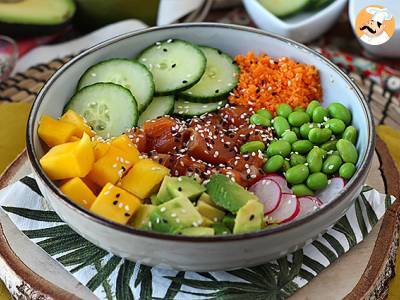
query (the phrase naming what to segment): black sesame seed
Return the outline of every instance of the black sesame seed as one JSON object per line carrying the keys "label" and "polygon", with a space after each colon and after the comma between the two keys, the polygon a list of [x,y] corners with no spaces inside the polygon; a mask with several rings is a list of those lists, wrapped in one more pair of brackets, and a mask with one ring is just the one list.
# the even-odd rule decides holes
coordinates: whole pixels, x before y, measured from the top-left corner
{"label": "black sesame seed", "polygon": [[272,94],[274,97],[277,93],[276,92],[272,92]]}
{"label": "black sesame seed", "polygon": [[247,180],[248,180],[252,177],[249,175],[246,176]]}
{"label": "black sesame seed", "polygon": [[219,89],[217,89],[216,88],[215,93],[219,93]]}
{"label": "black sesame seed", "polygon": [[226,144],[224,144],[224,148],[228,149],[230,147]]}
{"label": "black sesame seed", "polygon": [[[182,187],[178,187],[178,191],[181,192],[183,190]],[[188,168],[188,170],[189,170],[189,169]]]}
{"label": "black sesame seed", "polygon": [[251,221],[256,217],[252,214],[250,217],[249,217],[250,222]]}
{"label": "black sesame seed", "polygon": [[223,51],[218,50],[217,49],[218,54],[220,54],[221,56],[222,52]]}
{"label": "black sesame seed", "polygon": [[245,162],[246,161],[250,160],[249,159],[248,155],[247,157],[244,157]]}
{"label": "black sesame seed", "polygon": [[116,196],[116,198],[119,198],[120,197],[120,193],[117,193]]}
{"label": "black sesame seed", "polygon": [[173,63],[171,67],[174,68],[176,67],[176,63],[174,63],[174,65]]}
{"label": "black sesame seed", "polygon": [[126,170],[127,169],[123,166],[121,166],[122,171],[125,172]]}
{"label": "black sesame seed", "polygon": [[183,80],[182,83],[184,83],[184,84],[188,82],[187,80]]}
{"label": "black sesame seed", "polygon": [[117,205],[118,203],[118,201],[116,199],[114,202],[113,200],[113,205]]}
{"label": "black sesame seed", "polygon": [[160,165],[163,161],[163,159],[161,158],[159,158],[158,162]]}
{"label": "black sesame seed", "polygon": [[128,213],[123,214],[127,217],[130,217],[130,214]]}
{"label": "black sesame seed", "polygon": [[169,51],[165,48],[162,50],[165,52]]}

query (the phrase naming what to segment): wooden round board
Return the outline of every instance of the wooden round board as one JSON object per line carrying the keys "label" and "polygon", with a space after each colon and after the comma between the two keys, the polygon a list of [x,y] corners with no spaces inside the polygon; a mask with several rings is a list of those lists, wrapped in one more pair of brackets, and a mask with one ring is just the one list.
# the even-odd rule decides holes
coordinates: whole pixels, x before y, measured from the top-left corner
{"label": "wooden round board", "polygon": [[[399,206],[398,200],[388,211],[382,221],[378,223],[366,240],[358,245],[325,270],[309,284],[293,295],[290,299],[306,299],[313,300],[321,299],[322,292],[325,300],[336,299],[382,299],[387,295],[388,281],[394,274],[395,258],[398,244]],[[46,299],[50,298],[63,299],[73,299],[77,297],[85,299],[95,298],[89,290],[78,282],[56,262],[51,259],[48,255],[19,232],[4,213],[0,213],[0,277],[15,298],[24,297],[31,299]],[[399,196],[399,175],[392,159],[384,143],[378,137],[377,149],[367,183],[380,191]],[[30,173],[30,164],[24,151],[11,165],[0,178],[0,188],[3,188]]]}

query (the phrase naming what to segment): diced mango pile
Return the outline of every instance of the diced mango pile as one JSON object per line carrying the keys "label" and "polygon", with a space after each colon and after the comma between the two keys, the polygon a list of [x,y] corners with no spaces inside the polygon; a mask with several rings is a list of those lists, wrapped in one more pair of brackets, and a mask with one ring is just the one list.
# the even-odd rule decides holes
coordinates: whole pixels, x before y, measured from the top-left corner
{"label": "diced mango pile", "polygon": [[127,135],[123,134],[109,141],[98,140],[94,138],[95,134],[80,115],[69,109],[59,120],[46,115],[42,117],[39,124],[38,133],[43,142],[49,147],[49,151],[40,159],[40,163],[49,178],[59,183],[62,192],[77,204],[105,218],[118,223],[127,224],[135,212],[141,207],[144,200],[157,192],[165,176],[169,175],[169,169],[149,159],[141,159],[138,151]]}

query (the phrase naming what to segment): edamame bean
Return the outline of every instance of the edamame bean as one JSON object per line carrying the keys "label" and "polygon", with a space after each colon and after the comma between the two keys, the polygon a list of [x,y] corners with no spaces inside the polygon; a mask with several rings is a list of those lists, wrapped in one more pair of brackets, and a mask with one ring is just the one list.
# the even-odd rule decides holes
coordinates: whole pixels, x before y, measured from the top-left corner
{"label": "edamame bean", "polygon": [[303,124],[300,128],[300,133],[302,137],[302,138],[307,139],[308,139],[308,135],[310,130],[313,128],[318,128],[316,127],[318,126],[313,123],[307,123]]}
{"label": "edamame bean", "polygon": [[282,171],[285,172],[291,167],[289,162],[285,159],[282,166]]}
{"label": "edamame bean", "polygon": [[259,141],[251,141],[244,144],[240,147],[240,152],[243,153],[256,152],[260,150],[261,151],[263,151],[265,149],[265,145],[263,142]]}
{"label": "edamame bean", "polygon": [[262,115],[258,114],[253,114],[250,118],[250,123],[255,125],[259,125],[265,127],[271,126],[271,121],[267,118]]}
{"label": "edamame bean", "polygon": [[323,163],[322,169],[322,173],[323,172],[328,175],[336,173],[339,169],[343,162],[340,156],[336,155],[329,155]]}
{"label": "edamame bean", "polygon": [[295,108],[294,111],[306,112],[304,111],[306,110],[302,107],[299,106]]}
{"label": "edamame bean", "polygon": [[310,196],[314,195],[314,192],[310,189],[304,184],[295,184],[297,185],[293,185],[291,188],[294,194],[299,197],[306,196]]}
{"label": "edamame bean", "polygon": [[286,171],[285,176],[287,181],[291,184],[299,184],[305,181],[307,178],[309,174],[309,170],[308,167],[303,164],[301,165],[297,165],[290,168]]}
{"label": "edamame bean", "polygon": [[295,111],[289,114],[291,115],[288,116],[288,120],[290,124],[290,125],[294,126],[299,127],[305,123],[308,123],[310,120],[310,118],[308,114],[304,112],[299,111]]}
{"label": "edamame bean", "polygon": [[292,130],[296,134],[297,138],[301,138],[301,136],[300,131],[298,127],[292,127],[291,131]]}
{"label": "edamame bean", "polygon": [[352,117],[350,112],[343,104],[336,102],[332,102],[328,107],[328,111],[330,115],[332,118],[336,118],[341,120],[347,125],[349,125],[351,121]]}
{"label": "edamame bean", "polygon": [[261,115],[265,117],[270,120],[272,120],[273,116],[271,112],[269,110],[265,109],[260,109],[256,111],[256,114]]}
{"label": "edamame bean", "polygon": [[284,158],[280,155],[275,155],[271,157],[270,157],[265,164],[264,163],[263,170],[267,173],[271,173],[276,172],[282,168],[284,162]]}
{"label": "edamame bean", "polygon": [[302,155],[294,153],[292,155],[291,153],[290,160],[290,165],[293,166],[306,163],[307,162],[306,158]]}
{"label": "edamame bean", "polygon": [[354,164],[350,163],[345,163],[340,167],[339,171],[339,175],[345,179],[350,179],[354,174],[356,170],[356,168]]}
{"label": "edamame bean", "polygon": [[325,121],[328,116],[328,112],[324,107],[320,106],[318,106],[313,110],[312,119],[314,123],[321,123]]}
{"label": "edamame bean", "polygon": [[283,133],[287,130],[290,130],[290,126],[288,122],[285,118],[281,116],[278,116],[273,119],[273,126],[277,135],[280,137],[281,137]]}
{"label": "edamame bean", "polygon": [[311,173],[316,173],[321,171],[323,163],[323,153],[319,147],[315,146],[307,155],[307,161],[309,169]]}
{"label": "edamame bean", "polygon": [[347,162],[355,164],[357,161],[358,157],[358,153],[354,145],[348,140],[344,139],[340,139],[337,143],[336,147],[339,152],[340,156],[344,162],[348,163]]}
{"label": "edamame bean", "polygon": [[322,144],[329,140],[330,139],[332,135],[332,131],[330,129],[326,128],[312,128],[309,133],[308,136],[308,138],[312,143],[317,144]]}
{"label": "edamame bean", "polygon": [[285,103],[283,103],[278,105],[277,104],[276,111],[279,117],[280,116],[281,116],[287,119],[290,113],[292,113],[292,109],[291,106]]}
{"label": "edamame bean", "polygon": [[338,135],[343,133],[346,127],[345,123],[342,120],[334,118],[329,120],[324,123],[325,128],[329,128],[335,135]]}
{"label": "edamame bean", "polygon": [[314,109],[319,106],[320,106],[320,103],[316,100],[312,100],[314,101],[311,101],[308,105],[306,109],[306,113],[311,117],[312,117]]}
{"label": "edamame bean", "polygon": [[315,191],[324,189],[328,184],[328,179],[325,173],[318,172],[310,175],[307,179],[306,183],[309,188]]}
{"label": "edamame bean", "polygon": [[297,137],[296,133],[292,132],[294,131],[288,130],[290,131],[285,131],[282,135],[282,140],[286,140],[287,141],[291,144],[295,142],[296,140],[297,142]]}
{"label": "edamame bean", "polygon": [[275,155],[280,155],[284,157],[286,157],[290,154],[291,150],[291,146],[290,143],[284,140],[276,140],[278,141],[274,141],[268,146],[267,150],[267,154],[270,158],[271,157]]}
{"label": "edamame bean", "polygon": [[298,152],[302,154],[306,154],[313,148],[313,144],[310,141],[306,140],[298,140],[292,144],[292,150],[296,152]]}
{"label": "edamame bean", "polygon": [[332,141],[328,141],[321,145],[320,148],[326,151],[335,151],[336,149],[336,145],[337,141],[335,140],[330,140]]}
{"label": "edamame bean", "polygon": [[344,131],[342,138],[350,141],[351,143],[356,144],[357,138],[357,130],[356,128],[352,126],[348,126]]}

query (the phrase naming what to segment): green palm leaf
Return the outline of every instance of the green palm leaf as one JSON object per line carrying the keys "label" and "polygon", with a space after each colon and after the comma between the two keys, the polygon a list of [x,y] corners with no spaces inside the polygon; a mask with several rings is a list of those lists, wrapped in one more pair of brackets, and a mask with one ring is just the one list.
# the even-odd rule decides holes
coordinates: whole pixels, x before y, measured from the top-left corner
{"label": "green palm leaf", "polygon": [[109,254],[105,251],[100,249],[99,250],[82,262],[77,266],[70,270],[71,273],[74,273],[88,266],[95,265],[101,261],[104,257],[108,255]]}
{"label": "green palm leaf", "polygon": [[54,256],[54,255],[81,248],[92,245],[90,242],[76,234],[72,235],[63,237],[58,237],[50,238],[46,240],[39,242],[38,245],[44,249],[49,255]]}
{"label": "green palm leaf", "polygon": [[[165,300],[171,300],[175,299],[176,295],[177,295],[181,288],[182,284],[177,282],[171,281],[171,283],[164,297],[162,298]],[[181,271],[176,274],[175,278],[184,278],[185,274],[185,272]]]}
{"label": "green palm leaf", "polygon": [[328,259],[330,263],[333,263],[337,258],[336,254],[323,244],[317,240],[311,243]]}
{"label": "green palm leaf", "polygon": [[67,225],[57,225],[59,226],[55,226],[47,228],[32,230],[24,230],[23,233],[31,239],[42,238],[49,237],[66,236],[64,235],[77,234]]}
{"label": "green palm leaf", "polygon": [[355,202],[355,208],[356,218],[361,232],[364,240],[368,234],[367,226],[366,226],[364,218],[362,213],[362,209],[359,200],[359,198],[357,198]]}
{"label": "green palm leaf", "polygon": [[197,272],[198,275],[199,273],[199,275],[214,281],[218,280],[210,273],[206,272]]}
{"label": "green palm leaf", "polygon": [[117,267],[119,263],[120,263],[122,259],[121,258],[116,256],[112,256],[108,261],[102,268],[98,270],[97,274],[90,279],[86,285],[91,291],[95,291],[110,275]]}
{"label": "green palm leaf", "polygon": [[121,266],[119,270],[116,282],[116,299],[119,300],[134,300],[134,297],[131,289],[129,285],[129,283],[132,277],[134,271],[135,265],[134,263],[127,260],[125,260],[123,264]]}
{"label": "green palm leaf", "polygon": [[39,221],[50,222],[63,222],[60,218],[54,211],[50,211],[36,210],[24,208],[16,207],[2,206],[2,208],[6,211],[28,219]]}
{"label": "green palm leaf", "polygon": [[373,188],[369,186],[365,185],[366,186],[363,186],[361,193],[363,193],[373,190]]}
{"label": "green palm leaf", "polygon": [[[99,248],[94,245],[90,245],[85,247],[79,248],[71,252],[69,252],[57,258],[58,261],[65,266],[72,266],[76,265],[81,264],[94,257],[97,257],[99,253],[102,253],[104,258],[108,253],[106,251]],[[100,259],[95,259],[98,260]]]}
{"label": "green palm leaf", "polygon": [[35,179],[31,177],[27,176],[23,177],[25,178],[20,179],[20,182],[24,184],[30,188],[30,189],[36,193],[41,196],[43,196],[39,188]]}
{"label": "green palm leaf", "polygon": [[391,197],[390,195],[386,195],[385,200],[385,208],[388,209],[391,205],[392,204],[391,201]]}
{"label": "green palm leaf", "polygon": [[273,268],[276,266],[271,263],[267,263],[259,266],[248,268],[254,271],[253,272],[261,274],[261,276],[265,277],[265,282],[267,282],[271,288],[276,287],[278,283],[277,282],[277,278],[276,278],[278,271],[278,269]]}
{"label": "green palm leaf", "polygon": [[153,268],[144,265],[140,265],[137,277],[135,281],[134,286],[137,287],[140,283],[140,299],[147,300],[151,300],[153,291],[152,288],[152,274],[151,269]]}
{"label": "green palm leaf", "polygon": [[305,255],[304,254],[303,260],[303,264],[310,268],[318,274],[319,273],[325,268],[322,264],[315,260]]}
{"label": "green palm leaf", "polygon": [[343,247],[337,239],[333,236],[327,233],[326,232],[323,236],[323,237],[335,250],[338,256],[344,255],[345,251]]}
{"label": "green palm leaf", "polygon": [[247,269],[246,268],[242,269],[239,269],[231,271],[227,271],[227,273],[242,279],[262,289],[264,289],[266,285],[268,289],[278,289],[278,286],[275,284],[273,284],[277,282],[270,282],[264,277],[262,273],[255,272],[251,269]]}
{"label": "green palm leaf", "polygon": [[[107,278],[106,276],[105,280],[103,280],[101,284],[103,288],[103,290],[105,294],[105,298],[108,300],[113,300],[114,298],[112,290],[111,285],[109,282],[108,276]],[[94,263],[94,267],[95,267],[97,272],[98,272],[102,269],[102,265],[101,260],[99,260]]]}
{"label": "green palm leaf", "polygon": [[372,228],[378,222],[378,218],[370,203],[367,201],[366,197],[362,194],[360,195],[363,201],[364,205],[366,209],[367,214],[369,221],[369,222]]}
{"label": "green palm leaf", "polygon": [[357,243],[356,237],[352,228],[346,216],[343,216],[332,228],[344,234],[346,238],[348,241],[350,248],[356,245]]}
{"label": "green palm leaf", "polygon": [[293,253],[292,263],[290,265],[291,270],[290,268],[289,278],[292,280],[297,276],[298,276],[301,269],[301,267],[303,263],[303,257],[304,255],[302,250],[299,250]]}

